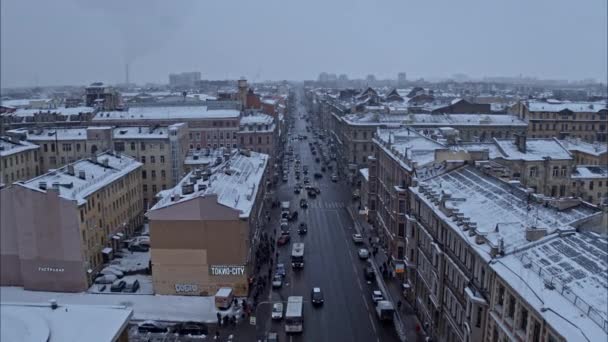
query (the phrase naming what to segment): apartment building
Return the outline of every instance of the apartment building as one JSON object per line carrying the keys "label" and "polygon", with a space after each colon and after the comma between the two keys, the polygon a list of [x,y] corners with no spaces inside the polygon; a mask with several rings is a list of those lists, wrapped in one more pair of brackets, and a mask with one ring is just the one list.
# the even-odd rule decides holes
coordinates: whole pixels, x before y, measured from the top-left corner
{"label": "apartment building", "polygon": [[267,154],[273,156],[276,150],[278,141],[278,130],[272,116],[259,113],[243,116],[240,121],[240,128],[237,134],[239,147],[248,149],[255,152]]}
{"label": "apartment building", "polygon": [[142,184],[144,208],[150,207],[155,201],[156,193],[174,186],[184,175],[184,159],[188,150],[188,126],[184,123],[177,123],[166,126],[155,125],[149,126],[127,126],[115,128],[108,126],[94,126],[78,128],[15,129],[7,132],[10,136],[32,142],[40,146],[38,159],[41,172],[46,172],[100,152],[111,150],[126,154],[142,162]]}
{"label": "apartment building", "polygon": [[[577,243],[584,244],[585,236],[577,231],[586,231],[587,225],[605,214],[595,207],[575,199],[556,200],[533,194],[488,175],[473,166],[464,166],[413,184],[409,189],[410,209],[406,216],[406,282],[411,290],[408,295],[427,331],[435,340],[450,341],[573,341],[585,340],[581,331],[575,331],[567,319],[575,316],[584,321],[591,321],[589,307],[596,307],[601,319],[605,320],[607,297],[600,298],[599,294],[607,286],[608,266],[606,251],[591,257],[595,250],[586,251],[584,247],[572,248]],[[561,269],[549,269],[547,264],[538,260],[547,273],[554,275],[553,281],[574,281],[566,292],[560,289],[552,294],[564,302],[575,296],[585,296],[588,307],[572,305],[566,306],[552,302],[545,293],[551,288],[542,283],[532,282],[534,277],[526,277],[510,260],[521,259],[522,252],[540,258],[533,250],[546,242],[561,250],[561,255],[548,258]],[[503,295],[497,294],[497,283],[508,284],[510,291],[534,304],[535,313],[521,311],[516,299],[506,298],[507,314],[492,304]],[[593,303],[586,295],[586,290],[595,287],[590,295],[602,300]],[[591,244],[605,247],[605,238]],[[596,326],[594,330],[606,339],[606,333]],[[518,320],[513,320],[513,311],[521,312]],[[528,323],[523,325],[519,322],[528,318]],[[526,262],[520,262],[521,268],[526,268]],[[523,330],[513,335],[512,330]],[[566,241],[570,238],[582,241]],[[503,321],[496,316],[508,318]],[[498,326],[502,331],[495,333]],[[544,300],[546,304],[536,305]],[[580,263],[575,260],[588,260]]]}
{"label": "apartment building", "polygon": [[597,165],[604,166],[608,165],[608,144],[599,142],[589,143],[578,138],[570,138],[559,141],[572,155],[576,164],[581,165]]}
{"label": "apartment building", "polygon": [[141,173],[142,164],[129,156],[105,152],[88,159],[82,159],[24,182],[19,182],[0,191],[1,199],[1,284],[8,286],[22,286],[27,290],[70,292],[79,292],[87,289],[102,266],[106,255],[114,249],[136,229],[143,224]]}
{"label": "apartment building", "polygon": [[522,119],[527,121],[529,126],[528,129],[529,133],[532,138],[551,138],[556,137],[560,139],[571,138],[579,138],[585,141],[590,142],[598,141],[603,142],[607,142],[608,110],[606,102],[568,102],[553,100],[542,101],[538,100],[520,102],[511,107],[510,112],[516,114]]}
{"label": "apartment building", "polygon": [[143,165],[141,169],[143,200],[144,209],[151,207],[156,201],[156,194],[160,191],[169,189],[179,182],[185,173],[184,162],[188,149],[188,126],[184,123],[179,123],[166,126],[154,126],[122,127],[113,129],[113,150],[126,154],[140,161]]}
{"label": "apartment building", "polygon": [[213,166],[216,166],[223,162],[224,155],[232,153],[232,149],[227,148],[210,149],[204,148],[200,150],[189,150],[189,151],[184,161],[184,169],[185,173],[189,173],[195,169],[206,170]]}
{"label": "apartment building", "polygon": [[579,197],[584,200],[597,205],[608,205],[608,166],[606,165],[601,166],[597,165],[576,165],[571,175],[571,179],[572,183],[571,188],[572,196]]}
{"label": "apartment building", "polygon": [[270,203],[266,200],[265,189],[269,156],[254,152],[233,150],[224,154],[219,161],[204,170],[198,169],[192,170],[176,187],[159,193],[160,200],[146,215],[150,221],[151,259],[154,288],[157,294],[183,295],[212,295],[221,287],[232,287],[236,296],[246,296],[248,292],[248,277],[254,273],[252,260],[254,244],[258,240],[259,228],[264,220],[264,212]]}
{"label": "apartment building", "polygon": [[38,156],[39,146],[28,142],[20,140],[16,137],[6,136],[0,136],[0,188],[8,185],[14,182],[31,178],[38,175],[41,172],[38,164]]}

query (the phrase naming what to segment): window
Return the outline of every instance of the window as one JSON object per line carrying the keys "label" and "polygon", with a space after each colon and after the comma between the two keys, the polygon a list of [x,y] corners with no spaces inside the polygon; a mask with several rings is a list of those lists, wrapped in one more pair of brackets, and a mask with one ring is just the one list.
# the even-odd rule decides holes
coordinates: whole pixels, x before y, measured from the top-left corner
{"label": "window", "polygon": [[166,190],[166,184],[162,184],[161,187],[162,190]]}
{"label": "window", "polygon": [[151,156],[150,159],[151,163],[155,163],[155,156]]}
{"label": "window", "polygon": [[524,308],[522,307],[520,311],[520,316],[519,329],[523,330],[525,332],[527,327],[528,321],[528,311]]}
{"label": "window", "polygon": [[552,175],[553,177],[557,177],[559,172],[559,168],[556,166],[554,166],[552,170]]}
{"label": "window", "polygon": [[566,177],[567,175],[567,168],[566,166],[562,166],[560,174],[561,177]]}
{"label": "window", "polygon": [[509,300],[508,307],[507,316],[512,319],[514,318],[515,306],[516,302],[515,301],[515,297],[511,295],[509,295]]}
{"label": "window", "polygon": [[146,143],[142,142],[140,144],[140,150],[145,150],[146,148],[145,149],[145,144]]}
{"label": "window", "polygon": [[81,147],[80,143],[77,143],[76,146],[76,151],[79,152],[80,152]]}
{"label": "window", "polygon": [[130,147],[131,151],[134,151],[136,147],[135,142],[131,142]]}
{"label": "window", "polygon": [[534,167],[530,167],[529,172],[529,177],[537,177],[538,169],[537,167],[533,166]]}
{"label": "window", "polygon": [[165,170],[161,170],[161,178],[164,179],[166,178],[166,172]]}
{"label": "window", "polygon": [[498,291],[497,304],[500,306],[502,306],[504,303],[505,290],[504,286],[500,285],[498,285]]}
{"label": "window", "polygon": [[589,190],[593,190],[594,188],[594,181],[590,181],[589,184]]}
{"label": "window", "polygon": [[160,163],[165,163],[165,157],[161,155],[160,158]]}
{"label": "window", "polygon": [[143,187],[143,192],[147,192],[148,189],[147,184],[143,184],[142,189]]}
{"label": "window", "polygon": [[53,142],[51,145],[51,152],[55,152],[55,145]]}
{"label": "window", "polygon": [[142,179],[147,179],[147,174],[146,170],[142,170]]}
{"label": "window", "polygon": [[404,237],[405,235],[405,224],[403,223],[399,223],[398,226],[398,236],[400,237]]}
{"label": "window", "polygon": [[156,172],[157,171],[153,170],[151,172],[151,177],[153,180],[156,179]]}
{"label": "window", "polygon": [[152,192],[155,193],[157,192],[157,188],[156,184],[153,184],[152,187]]}
{"label": "window", "polygon": [[258,144],[262,144],[262,139],[259,135],[258,138]]}
{"label": "window", "polygon": [[43,146],[44,152],[48,152],[48,148],[47,144],[44,144]]}
{"label": "window", "polygon": [[146,162],[146,156],[142,156],[141,158],[141,162],[145,164]]}

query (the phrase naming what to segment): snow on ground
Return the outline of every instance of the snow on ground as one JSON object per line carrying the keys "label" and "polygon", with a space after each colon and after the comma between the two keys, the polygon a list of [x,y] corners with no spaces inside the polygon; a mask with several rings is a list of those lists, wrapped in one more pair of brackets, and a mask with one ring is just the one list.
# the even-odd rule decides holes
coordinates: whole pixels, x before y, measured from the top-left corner
{"label": "snow on ground", "polygon": [[32,291],[27,291],[20,287],[0,287],[0,302],[7,303],[13,302],[20,303],[45,303],[52,299],[56,299],[59,304],[100,305],[123,305],[133,309],[133,320],[184,321],[195,321],[212,323],[217,321],[214,297],[149,295],[129,294],[104,295],[88,293],[67,293]]}
{"label": "snow on ground", "polygon": [[110,262],[110,265],[117,265],[124,269],[125,271],[130,272],[134,271],[145,270],[149,266],[150,256],[150,252],[131,252],[126,249],[122,249],[121,252],[123,256],[122,258],[116,258]]}
{"label": "snow on ground", "polygon": [[[125,276],[120,279],[125,281],[132,280],[138,280],[140,287],[134,294],[139,295],[153,295],[154,291],[152,277],[148,275],[139,274],[135,275],[131,275]],[[101,294],[120,295],[122,292],[111,292],[111,284],[93,284],[87,292]]]}

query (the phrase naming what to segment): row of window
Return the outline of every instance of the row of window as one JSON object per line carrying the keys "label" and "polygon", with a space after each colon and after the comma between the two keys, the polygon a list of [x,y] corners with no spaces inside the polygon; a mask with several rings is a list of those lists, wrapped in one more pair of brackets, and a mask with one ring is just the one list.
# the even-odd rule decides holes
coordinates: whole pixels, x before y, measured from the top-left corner
{"label": "row of window", "polygon": [[[563,131],[577,131],[577,126],[579,131],[583,131],[590,132],[595,131],[595,124],[590,124],[588,123],[584,125],[581,123],[577,124],[579,125],[573,124],[571,126],[567,123],[561,123],[559,128]],[[535,132],[535,131],[552,130],[554,131],[558,129],[558,123],[545,123],[543,126],[543,123],[532,122],[532,131]],[[598,127],[599,131],[606,131],[606,124],[599,124]]]}
{"label": "row of window", "polygon": [[[156,163],[156,157],[154,156],[149,156],[149,160],[152,164]],[[165,163],[165,156],[163,155],[162,154],[159,158],[160,163],[163,164]],[[141,156],[141,163],[146,164],[147,158],[146,156]]]}
{"label": "row of window", "polygon": [[[28,167],[24,167],[26,168],[21,168],[14,171],[16,172],[10,172],[10,175],[7,170],[1,170],[4,175],[4,184],[10,184],[17,181],[32,178],[33,175],[30,174],[30,168]],[[36,165],[35,170],[35,175],[39,175],[39,169],[38,165]]]}
{"label": "row of window", "polygon": [[[156,180],[157,175],[156,170],[151,170],[150,175],[151,173],[151,178],[152,180]],[[149,177],[147,177],[148,175],[147,170],[143,170],[141,171],[142,179],[146,179]],[[161,178],[162,179],[166,179],[166,172],[165,170],[161,170],[160,174]]]}
{"label": "row of window", "polygon": [[571,120],[577,120],[577,116],[579,120],[595,120],[597,119],[602,120],[606,120],[606,113],[599,113],[596,117],[596,113],[577,113],[571,112],[571,118],[560,113],[536,112],[530,112],[529,115],[530,119],[548,119]]}
{"label": "row of window", "polygon": [[[14,164],[15,165],[23,164],[30,161],[30,153],[21,153],[2,158],[3,166],[4,169],[6,169],[10,166],[11,168]],[[34,151],[34,162],[38,159],[37,155],[37,151]]]}

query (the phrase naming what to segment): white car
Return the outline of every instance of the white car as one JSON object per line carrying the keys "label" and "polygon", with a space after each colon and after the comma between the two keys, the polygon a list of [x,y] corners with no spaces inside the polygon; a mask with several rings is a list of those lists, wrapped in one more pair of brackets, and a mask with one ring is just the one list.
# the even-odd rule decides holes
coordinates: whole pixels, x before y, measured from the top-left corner
{"label": "white car", "polygon": [[100,274],[105,275],[113,275],[117,277],[118,278],[123,278],[124,274],[123,272],[117,269],[110,266],[108,266],[100,271]]}
{"label": "white car", "polygon": [[364,260],[369,258],[369,252],[366,248],[362,248],[358,250],[358,254],[359,258]]}
{"label": "white car", "polygon": [[352,235],[352,238],[355,244],[359,244],[363,243],[363,239],[362,235],[357,233]]}
{"label": "white car", "polygon": [[101,275],[95,279],[95,284],[111,284],[118,279],[115,275]]}
{"label": "white car", "polygon": [[381,291],[377,290],[374,290],[372,293],[372,299],[374,303],[378,303],[376,302],[380,301],[384,300],[384,297]]}
{"label": "white car", "polygon": [[334,173],[331,177],[331,181],[333,182],[337,182],[338,180],[338,176],[335,174]]}
{"label": "white car", "polygon": [[272,310],[271,317],[273,320],[279,320],[283,318],[283,304],[281,303],[274,303],[273,306]]}

